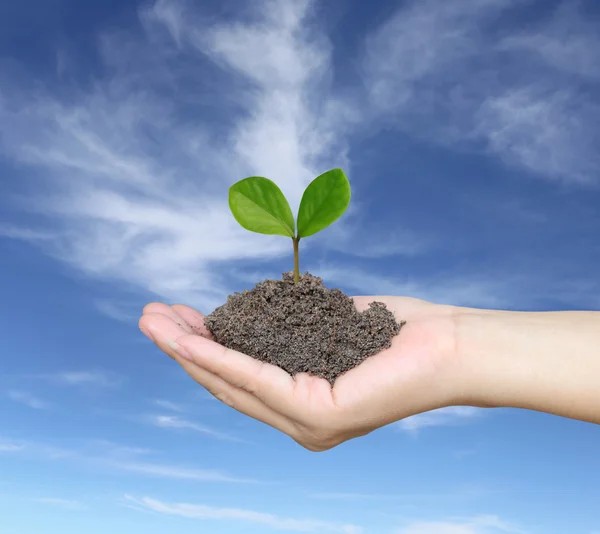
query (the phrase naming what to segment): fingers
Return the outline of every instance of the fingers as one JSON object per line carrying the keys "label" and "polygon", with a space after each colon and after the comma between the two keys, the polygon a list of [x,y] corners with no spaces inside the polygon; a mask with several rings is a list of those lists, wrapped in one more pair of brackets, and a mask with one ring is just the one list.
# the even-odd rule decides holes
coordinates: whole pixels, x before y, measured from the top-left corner
{"label": "fingers", "polygon": [[177,353],[173,353],[172,356],[198,384],[204,387],[214,396],[223,403],[244,414],[260,421],[272,427],[293,437],[294,428],[291,422],[285,417],[263,403],[251,394],[228,383],[219,377],[200,367],[188,361],[181,358]]}
{"label": "fingers", "polygon": [[200,335],[208,338],[212,338],[212,334],[209,332],[204,323],[204,315],[190,307],[182,304],[175,304],[170,307],[191,327],[193,332]]}
{"label": "fingers", "polygon": [[152,314],[160,314],[167,317],[173,321],[187,333],[193,333],[194,331],[192,327],[182,315],[177,310],[175,306],[177,305],[172,306],[162,303],[154,302],[156,303],[151,303],[145,306],[143,310],[143,317]]}
{"label": "fingers", "polygon": [[[193,362],[210,373],[217,376],[234,387],[241,389],[253,395],[264,404],[289,417],[296,418],[301,415],[301,408],[294,400],[295,383],[293,378],[281,368],[261,362],[244,354],[226,348],[209,339],[191,334],[186,326],[180,326],[171,319],[173,311],[157,306],[148,309],[159,309],[160,313],[146,312],[140,321],[140,327],[150,332],[161,349],[170,354],[174,351],[169,345],[169,341],[174,341],[189,354]],[[186,317],[190,317],[190,312],[185,310]]]}
{"label": "fingers", "polygon": [[156,313],[162,314],[172,319],[188,333],[193,333],[210,338],[213,337],[204,324],[204,315],[190,307],[182,304],[175,304],[170,306],[166,304],[155,302],[145,306],[143,310],[143,314]]}
{"label": "fingers", "polygon": [[207,370],[184,358],[169,345],[169,341],[180,339],[182,335],[186,335],[185,329],[176,324],[166,314],[150,312],[144,315],[140,321],[142,327],[151,333],[158,347],[164,352],[177,361],[192,378],[218,399],[238,411],[263,422],[293,437],[294,427],[283,415],[263,403],[250,393],[234,386]]}
{"label": "fingers", "polygon": [[296,412],[293,401],[294,381],[290,375],[278,367],[264,363],[238,352],[226,348],[208,339],[188,333],[187,329],[179,326],[169,317],[161,313],[146,313],[140,320],[140,326],[151,333],[157,345],[165,352],[170,355],[177,352],[168,344],[173,341],[185,350],[180,353],[178,361],[187,359],[182,354],[187,352],[193,363],[236,388],[243,390],[281,413]]}
{"label": "fingers", "polygon": [[279,367],[265,363],[241,353],[222,346],[209,339],[195,336],[185,335],[176,340],[178,344],[188,352],[196,364],[232,385],[253,395],[268,406],[293,419],[302,418],[302,408],[295,400],[295,381],[289,374]]}

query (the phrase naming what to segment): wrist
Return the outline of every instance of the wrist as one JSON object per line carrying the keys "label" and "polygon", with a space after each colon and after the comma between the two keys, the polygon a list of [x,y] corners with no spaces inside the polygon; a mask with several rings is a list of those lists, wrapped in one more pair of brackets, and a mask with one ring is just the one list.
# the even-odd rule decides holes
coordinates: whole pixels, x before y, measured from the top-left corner
{"label": "wrist", "polygon": [[600,314],[593,312],[517,312],[458,308],[455,315],[457,356],[464,378],[464,402],[468,405],[484,407],[509,407],[531,409],[584,420],[598,422],[600,411],[600,398],[597,385],[600,374]]}
{"label": "wrist", "polygon": [[456,356],[461,372],[461,404],[482,407],[507,407],[518,403],[516,395],[520,387],[515,382],[517,370],[512,368],[511,362],[503,354],[514,353],[514,349],[505,346],[506,338],[511,336],[506,332],[502,336],[502,325],[507,319],[501,316],[512,312],[466,308],[457,308],[455,312],[455,328]]}

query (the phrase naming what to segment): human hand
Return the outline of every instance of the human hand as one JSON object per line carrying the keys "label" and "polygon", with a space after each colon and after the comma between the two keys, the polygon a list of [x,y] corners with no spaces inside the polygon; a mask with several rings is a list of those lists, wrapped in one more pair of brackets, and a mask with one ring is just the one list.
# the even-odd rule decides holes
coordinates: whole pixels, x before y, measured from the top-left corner
{"label": "human hand", "polygon": [[388,349],[368,358],[358,366],[338,377],[332,388],[327,380],[303,373],[293,377],[279,367],[261,362],[251,357],[226,348],[211,340],[202,314],[185,305],[147,304],[139,323],[140,328],[162,350],[178,362],[193,379],[224,403],[287,434],[302,446],[312,451],[326,451],[347,440],[367,434],[387,424],[433,409],[459,404],[465,393],[465,384],[456,346],[455,308],[406,297],[354,297],[357,310],[365,310],[373,300],[384,302],[399,320],[407,321]]}

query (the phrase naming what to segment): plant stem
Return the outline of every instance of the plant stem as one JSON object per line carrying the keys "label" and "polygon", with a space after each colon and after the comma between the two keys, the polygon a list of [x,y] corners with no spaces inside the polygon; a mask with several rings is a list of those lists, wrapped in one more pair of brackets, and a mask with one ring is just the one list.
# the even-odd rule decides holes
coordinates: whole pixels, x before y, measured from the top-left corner
{"label": "plant stem", "polygon": [[299,281],[300,276],[299,263],[299,246],[300,237],[295,237],[291,239],[293,239],[294,256],[294,282],[296,285]]}

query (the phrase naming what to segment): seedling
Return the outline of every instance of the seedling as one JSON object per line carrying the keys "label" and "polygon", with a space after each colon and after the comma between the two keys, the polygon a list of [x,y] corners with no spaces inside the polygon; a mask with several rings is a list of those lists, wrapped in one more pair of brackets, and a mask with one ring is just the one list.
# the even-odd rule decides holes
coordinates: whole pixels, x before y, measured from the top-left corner
{"label": "seedling", "polygon": [[283,235],[292,239],[294,255],[294,283],[298,283],[300,278],[299,259],[299,243],[301,239],[315,234],[329,226],[345,212],[350,202],[351,192],[349,181],[341,169],[336,168],[321,174],[308,185],[302,196],[296,222],[289,204],[279,187],[272,181],[266,178],[255,176],[246,178],[232,185],[229,190],[229,205],[235,219],[241,226],[250,231],[271,235]]}
{"label": "seedling", "polygon": [[230,295],[224,304],[205,317],[204,324],[216,342],[227,348],[238,351],[263,362],[276,365],[291,375],[306,373],[325,379],[333,385],[338,376],[357,366],[367,358],[391,346],[392,340],[399,332],[405,321],[399,322],[383,302],[370,302],[368,309],[357,310],[353,299],[340,290],[326,288],[322,279],[307,272],[300,281],[298,250],[300,240],[317,233],[335,222],[347,210],[351,195],[350,185],[343,171],[337,168],[322,174],[313,180],[303,193],[296,220],[284,195],[277,185],[267,178],[255,176],[243,179],[229,188],[229,204],[234,217],[243,228],[258,233],[285,236],[292,239],[294,254],[294,272],[284,272],[281,280],[265,280],[256,284],[252,289]]}

